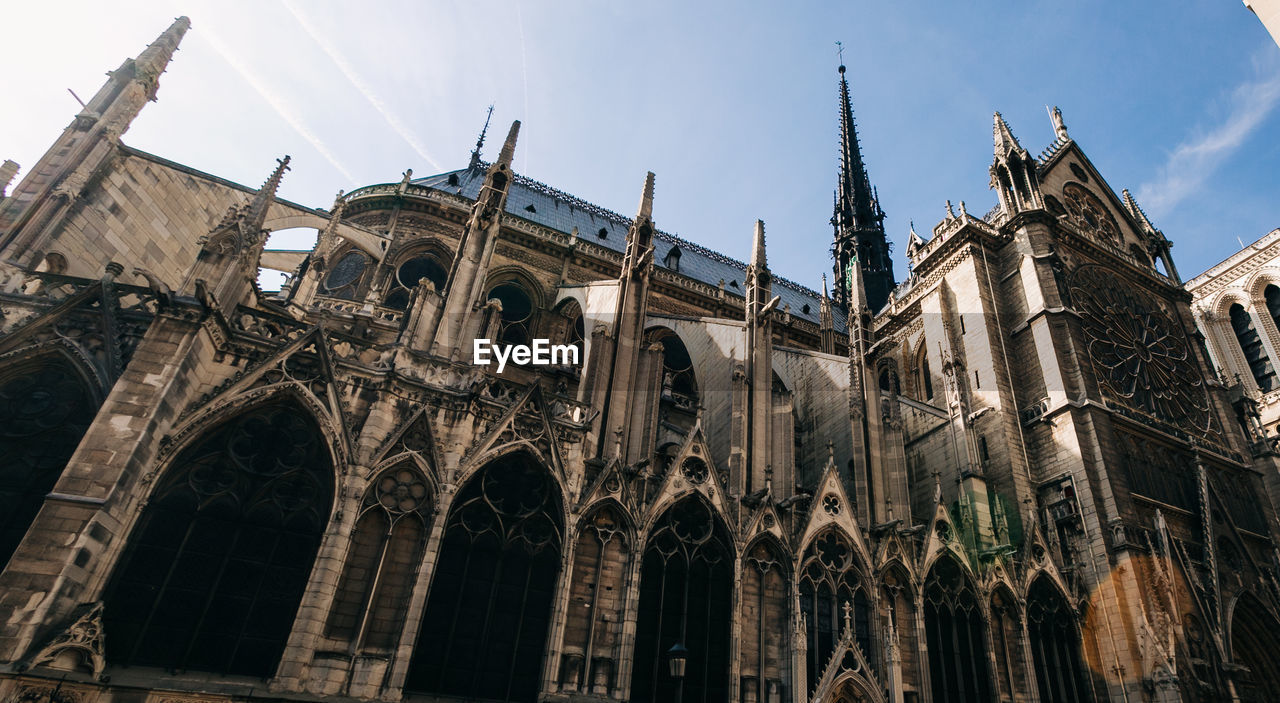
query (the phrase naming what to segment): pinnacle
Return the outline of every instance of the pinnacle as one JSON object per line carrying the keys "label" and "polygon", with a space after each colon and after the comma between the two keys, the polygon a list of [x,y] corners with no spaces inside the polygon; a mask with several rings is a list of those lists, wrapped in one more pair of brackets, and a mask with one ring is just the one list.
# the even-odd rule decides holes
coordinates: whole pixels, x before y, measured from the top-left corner
{"label": "pinnacle", "polygon": [[289,168],[291,156],[287,155],[277,161],[277,166],[273,172],[258,191],[249,209],[248,218],[254,229],[260,229],[266,218],[267,211],[274,199],[284,174]]}
{"label": "pinnacle", "polygon": [[137,76],[153,79],[163,72],[183,37],[190,27],[190,20],[185,16],[180,16],[144,50],[135,60]]}
{"label": "pinnacle", "polygon": [[515,120],[512,124],[496,163],[504,165],[509,167],[514,157],[514,152],[517,139],[521,124],[520,120]]}
{"label": "pinnacle", "polygon": [[1021,150],[1021,146],[1013,135],[1011,130],[999,111],[995,111],[993,121],[994,151],[996,157],[1000,157],[1005,155],[1012,151],[1016,151]]}
{"label": "pinnacle", "polygon": [[765,245],[765,226],[763,220],[757,220],[755,224],[751,261],[751,265],[763,269],[767,269],[767,263]]}
{"label": "pinnacle", "polygon": [[655,174],[651,171],[647,173],[636,220],[637,223],[652,219],[652,211],[654,194],[655,178]]}

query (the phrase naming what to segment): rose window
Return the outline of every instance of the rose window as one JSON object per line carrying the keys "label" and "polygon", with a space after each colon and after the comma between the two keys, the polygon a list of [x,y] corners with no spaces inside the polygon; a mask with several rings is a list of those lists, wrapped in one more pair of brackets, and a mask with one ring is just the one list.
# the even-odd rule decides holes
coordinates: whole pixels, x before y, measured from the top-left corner
{"label": "rose window", "polygon": [[681,464],[681,470],[685,478],[692,484],[701,484],[708,478],[708,469],[706,463],[700,459],[695,457],[689,457]]}
{"label": "rose window", "polygon": [[1072,277],[1071,292],[1088,338],[1088,351],[1105,393],[1121,402],[1158,419],[1199,432],[1210,429],[1211,423],[1207,396],[1202,379],[1184,333],[1176,319],[1151,297],[1139,291],[1117,285],[1116,277],[1102,267],[1090,264],[1075,271]]}
{"label": "rose window", "polygon": [[1081,232],[1090,234],[1110,244],[1118,244],[1121,239],[1120,231],[1114,218],[1104,204],[1088,190],[1078,184],[1068,183],[1063,189],[1062,193],[1067,216]]}

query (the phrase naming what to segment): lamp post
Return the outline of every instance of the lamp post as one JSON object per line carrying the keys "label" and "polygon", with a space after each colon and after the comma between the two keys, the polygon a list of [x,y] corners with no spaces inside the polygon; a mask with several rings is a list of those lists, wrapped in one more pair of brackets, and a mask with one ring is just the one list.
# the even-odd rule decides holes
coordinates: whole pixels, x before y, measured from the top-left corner
{"label": "lamp post", "polygon": [[670,676],[676,680],[676,686],[674,703],[682,703],[683,683],[685,675],[689,650],[679,643],[675,643],[667,652],[669,671]]}

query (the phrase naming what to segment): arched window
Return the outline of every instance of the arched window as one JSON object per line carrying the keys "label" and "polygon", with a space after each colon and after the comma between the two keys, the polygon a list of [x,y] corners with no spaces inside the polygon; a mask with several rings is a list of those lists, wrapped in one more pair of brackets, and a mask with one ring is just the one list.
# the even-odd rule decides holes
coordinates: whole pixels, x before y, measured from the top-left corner
{"label": "arched window", "polygon": [[922,341],[915,362],[912,368],[912,380],[917,399],[923,401],[933,401],[934,393],[930,368],[928,360],[927,349]]}
{"label": "arched window", "polygon": [[1276,374],[1260,337],[1255,329],[1250,315],[1239,303],[1230,306],[1229,315],[1233,331],[1239,343],[1251,373],[1260,391],[1264,393],[1271,391],[1276,385]]}
{"label": "arched window", "polygon": [[1028,634],[1035,668],[1040,702],[1045,703],[1070,703],[1091,699],[1091,693],[1084,679],[1080,650],[1080,640],[1072,611],[1065,599],[1046,577],[1041,576],[1033,584],[1028,594],[1027,607]]}
{"label": "arched window", "polygon": [[992,635],[995,658],[996,684],[1002,700],[1021,700],[1027,697],[1025,682],[1027,678],[1022,656],[1020,615],[1012,595],[1007,589],[1000,587],[991,595]]}
{"label": "arched window", "polygon": [[95,404],[80,376],[65,362],[54,359],[43,359],[30,364],[19,364],[0,373],[0,572],[16,550],[43,504],[44,498],[53,488],[95,415]]}
{"label": "arched window", "polygon": [[[630,700],[636,703],[665,703],[674,699],[677,684],[683,687],[684,700],[706,703],[728,703],[729,694],[731,601],[734,581],[732,544],[721,521],[712,512],[710,507],[696,498],[687,498],[667,510],[656,523],[643,557],[633,672]],[[668,674],[668,652],[678,643],[688,649],[685,678],[678,681]]]}
{"label": "arched window", "polygon": [[1268,284],[1264,290],[1264,299],[1268,314],[1279,328],[1280,326],[1280,287],[1273,284]]}
{"label": "arched window", "polygon": [[1241,596],[1234,609],[1231,619],[1231,657],[1233,662],[1246,668],[1248,672],[1234,678],[1240,700],[1249,703],[1260,703],[1280,700],[1280,624],[1256,598],[1247,593]]}
{"label": "arched window", "polygon": [[698,389],[692,360],[687,348],[676,333],[666,328],[658,328],[648,333],[649,342],[661,342],[663,349],[663,364],[662,399],[672,402],[679,408],[693,410],[698,406]]}
{"label": "arched window", "polygon": [[331,462],[315,421],[291,405],[274,405],[252,410],[221,425],[206,438],[182,451],[157,487],[132,534],[127,551],[107,590],[103,618],[109,663],[268,677],[274,673],[293,623],[332,506],[333,484]]}
{"label": "arched window", "polygon": [[527,291],[515,281],[507,281],[494,286],[489,292],[487,298],[500,300],[502,306],[498,337],[503,345],[529,345],[531,338],[531,327],[534,305]]}
{"label": "arched window", "polygon": [[532,701],[538,693],[548,630],[559,570],[563,530],[559,489],[545,468],[529,454],[517,453],[501,457],[480,470],[460,491],[450,512],[405,686],[408,691],[486,700]]}
{"label": "arched window", "polygon": [[623,521],[613,507],[604,507],[594,512],[582,525],[576,545],[573,570],[573,580],[566,625],[565,650],[560,673],[561,690],[609,695],[613,686],[617,663],[615,658],[621,635],[622,620],[615,615],[622,612],[627,567],[630,549]]}
{"label": "arched window", "polygon": [[369,262],[368,257],[361,251],[351,249],[337,259],[328,272],[323,281],[323,289],[327,295],[351,300],[355,299]]}
{"label": "arched window", "polygon": [[958,564],[951,557],[943,557],[932,567],[926,580],[924,594],[924,610],[932,695],[935,703],[984,703],[993,699],[987,661],[987,649],[981,612],[971,583]]}
{"label": "arched window", "polygon": [[432,282],[437,292],[443,294],[448,275],[448,267],[434,254],[423,254],[412,258],[397,266],[394,277],[389,283],[383,306],[402,310],[408,307],[412,292],[419,282],[424,278]]}
{"label": "arched window", "polygon": [[775,544],[766,540],[759,542],[749,550],[743,562],[742,587],[742,687],[747,690],[746,700],[769,701],[781,696],[788,652],[785,639],[776,634],[788,631],[787,605],[789,561]]}
{"label": "arched window", "polygon": [[806,550],[803,559],[799,578],[800,608],[807,624],[806,636],[808,655],[806,679],[810,686],[816,683],[832,654],[839,638],[844,609],[847,603],[852,609],[855,640],[869,659],[873,657],[869,600],[863,587],[863,576],[857,566],[854,550],[848,540],[834,530],[829,530],[814,540]]}
{"label": "arched window", "polygon": [[385,471],[374,479],[366,493],[326,627],[327,637],[349,641],[355,649],[391,650],[396,646],[413,585],[413,577],[422,558],[431,506],[431,492],[425,476],[410,462]]}

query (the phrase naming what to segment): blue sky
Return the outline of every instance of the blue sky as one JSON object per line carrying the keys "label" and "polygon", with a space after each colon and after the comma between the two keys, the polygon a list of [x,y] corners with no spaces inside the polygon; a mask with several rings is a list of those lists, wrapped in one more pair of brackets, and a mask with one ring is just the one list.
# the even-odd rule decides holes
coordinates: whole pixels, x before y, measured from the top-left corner
{"label": "blue sky", "polygon": [[135,55],[179,13],[194,23],[152,103],[124,137],[128,144],[239,182],[258,185],[284,152],[295,157],[280,194],[304,204],[328,208],[337,189],[398,180],[406,167],[419,176],[464,166],[489,104],[496,105],[486,156],[493,156],[512,118],[524,121],[515,167],[520,172],[630,217],[634,212],[646,170],[658,174],[654,217],[659,227],[740,258],[748,257],[753,221],[766,220],[773,271],[816,288],[829,265],[831,196],[838,162],[836,40],[843,41],[865,160],[880,194],[901,280],[908,221],[926,236],[951,198],[982,214],[996,202],[988,186],[992,111],[1000,109],[1025,147],[1037,154],[1053,137],[1045,105],[1060,105],[1071,134],[1117,190],[1129,187],[1170,240],[1182,275],[1187,279],[1280,224],[1280,50],[1254,16],[1236,0],[1152,4],[1135,2],[879,3],[676,2],[608,3],[590,1],[350,3],[266,0],[254,3],[24,3],[6,11],[8,69],[0,80],[7,105],[0,113],[0,155],[30,167],[78,109],[66,88],[87,100],[124,57]]}

